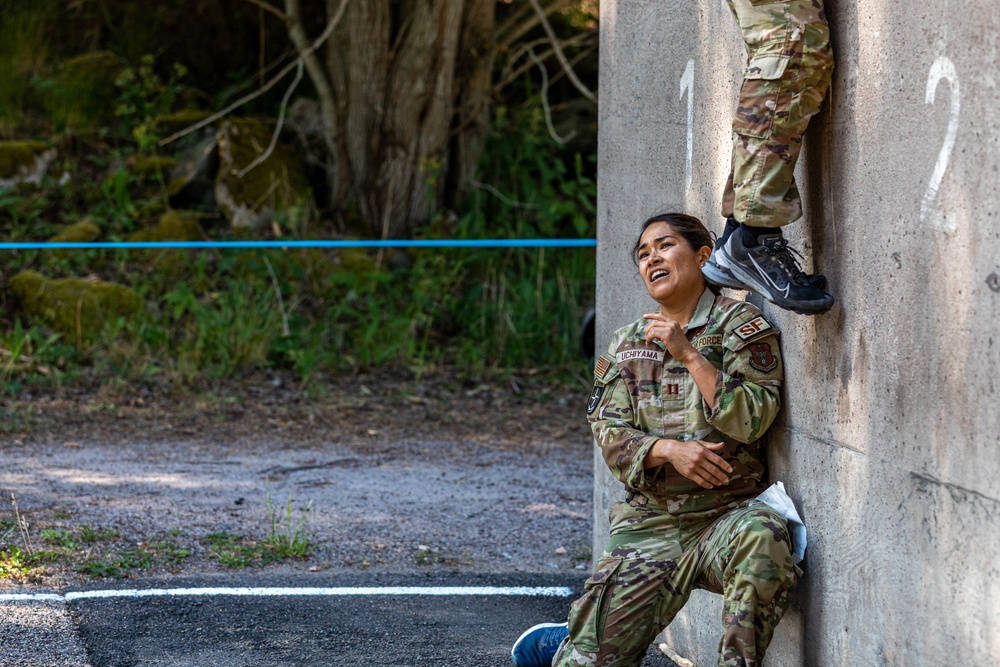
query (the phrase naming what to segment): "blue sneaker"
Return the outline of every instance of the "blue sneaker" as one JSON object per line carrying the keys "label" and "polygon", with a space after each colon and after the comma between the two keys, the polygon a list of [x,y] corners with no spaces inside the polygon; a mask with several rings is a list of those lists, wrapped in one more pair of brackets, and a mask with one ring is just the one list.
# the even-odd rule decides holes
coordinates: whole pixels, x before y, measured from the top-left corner
{"label": "blue sneaker", "polygon": [[511,652],[512,660],[515,667],[550,667],[553,659],[561,643],[568,635],[567,623],[543,623],[534,626],[525,631],[516,641]]}

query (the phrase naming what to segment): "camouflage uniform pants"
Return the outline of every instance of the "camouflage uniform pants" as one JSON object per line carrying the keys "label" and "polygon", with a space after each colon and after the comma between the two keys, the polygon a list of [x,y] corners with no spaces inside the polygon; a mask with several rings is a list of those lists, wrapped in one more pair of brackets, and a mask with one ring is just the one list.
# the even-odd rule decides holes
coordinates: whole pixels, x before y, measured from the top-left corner
{"label": "camouflage uniform pants", "polygon": [[726,0],[740,26],[748,54],[748,61],[733,124],[732,168],[723,197],[723,217],[734,215],[737,220],[756,227],[779,227],[802,217],[802,207],[793,172],[801,149],[802,137],[810,120],[819,110],[828,88],[834,65],[829,29],[822,0]]}
{"label": "camouflage uniform pants", "polygon": [[694,521],[669,517],[671,525],[664,523],[664,515],[655,517],[656,530],[644,529],[641,524],[628,531],[614,534],[582,596],[573,604],[569,616],[569,634],[552,662],[553,667],[639,667],[652,640],[668,625],[696,587],[724,595],[719,666],[760,667],[775,628],[788,605],[790,592],[800,572],[791,560],[789,537],[785,520],[763,503],[747,501],[718,519]]}

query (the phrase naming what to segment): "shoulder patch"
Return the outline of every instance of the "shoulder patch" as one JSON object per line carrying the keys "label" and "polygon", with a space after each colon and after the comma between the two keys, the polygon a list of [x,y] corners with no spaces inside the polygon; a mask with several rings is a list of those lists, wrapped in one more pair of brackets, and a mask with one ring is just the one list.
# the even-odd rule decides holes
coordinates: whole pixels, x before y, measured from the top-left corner
{"label": "shoulder patch", "polygon": [[753,368],[763,373],[768,373],[778,367],[778,361],[772,352],[771,345],[767,342],[750,343],[747,348],[750,354],[749,363]]}
{"label": "shoulder patch", "polygon": [[772,325],[765,320],[763,316],[758,316],[735,328],[732,332],[744,342],[748,341],[759,336],[763,333],[775,329]]}
{"label": "shoulder patch", "polygon": [[605,391],[606,387],[598,383],[595,383],[588,402],[587,411],[588,416],[596,410]]}

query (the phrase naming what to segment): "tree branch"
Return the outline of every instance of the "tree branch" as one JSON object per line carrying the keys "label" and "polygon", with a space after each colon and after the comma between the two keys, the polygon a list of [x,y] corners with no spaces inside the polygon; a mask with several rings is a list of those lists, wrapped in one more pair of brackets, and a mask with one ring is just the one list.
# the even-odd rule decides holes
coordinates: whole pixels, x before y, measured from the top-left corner
{"label": "tree branch", "polygon": [[[499,83],[494,86],[494,91],[500,91],[534,66],[530,61],[524,63],[514,68],[514,64],[523,57],[527,55],[528,51],[544,44],[550,44],[548,38],[544,38],[522,45],[505,66]],[[596,36],[596,32],[581,33],[562,42],[563,47],[585,45]],[[555,54],[554,49],[550,48],[540,53],[535,54],[544,61]],[[571,66],[583,58],[578,54],[570,62]],[[554,82],[559,77],[565,74],[561,71],[550,83]],[[592,46],[588,51],[593,50]]]}
{"label": "tree branch", "polygon": [[548,100],[548,72],[543,63],[534,52],[533,50],[529,50],[528,54],[532,60],[539,68],[542,74],[542,79],[541,98],[546,122],[549,133],[553,140],[560,145],[564,145],[575,136],[575,132],[565,139],[561,137],[556,133],[552,120],[550,106]]}
{"label": "tree branch", "polygon": [[[534,13],[530,5],[525,5],[506,20],[502,26],[497,30],[497,35],[501,36],[498,41],[499,48],[508,48],[528,32],[539,24],[538,15]],[[575,0],[555,0],[545,8],[544,13],[547,16],[571,4]],[[525,14],[532,14],[523,21]]]}
{"label": "tree branch", "polygon": [[244,1],[254,5],[274,15],[284,22],[288,23],[289,17],[284,13],[264,0],[244,0]]}
{"label": "tree branch", "polygon": [[254,161],[238,172],[237,177],[242,178],[253,169],[265,161],[272,153],[276,146],[281,131],[283,127],[288,103],[293,92],[300,82],[303,75],[303,60],[297,60],[297,70],[296,75],[292,83],[286,92],[281,104],[278,120],[270,143],[266,150],[257,157]]}
{"label": "tree branch", "polygon": [[[556,56],[567,76],[580,93],[596,104],[597,100],[595,94],[586,87],[578,78],[566,58],[560,46],[559,41],[546,16],[543,10],[539,4],[538,0],[529,0],[539,18],[540,22],[546,33],[551,43]],[[538,57],[532,53],[533,59]]]}
{"label": "tree branch", "polygon": [[[310,59],[318,66],[314,58],[309,58],[331,35],[342,17],[347,5],[347,0],[342,0],[341,4],[337,13],[330,21],[322,34],[310,45],[307,41],[303,49],[296,42],[296,47],[299,53],[299,58],[292,62],[281,70],[277,75],[261,88],[241,98],[220,111],[199,122],[192,125],[158,142],[158,146],[164,146],[180,138],[209,125],[226,116],[236,109],[264,94],[274,87],[288,73],[299,67],[299,62],[303,60],[308,69]],[[286,4],[298,7],[298,0],[286,0]],[[298,30],[304,38],[305,34],[298,21]],[[319,90],[319,83],[314,79],[314,84]],[[325,80],[321,69],[318,74]],[[289,27],[290,35],[294,27]],[[288,14],[292,20],[296,17]]]}

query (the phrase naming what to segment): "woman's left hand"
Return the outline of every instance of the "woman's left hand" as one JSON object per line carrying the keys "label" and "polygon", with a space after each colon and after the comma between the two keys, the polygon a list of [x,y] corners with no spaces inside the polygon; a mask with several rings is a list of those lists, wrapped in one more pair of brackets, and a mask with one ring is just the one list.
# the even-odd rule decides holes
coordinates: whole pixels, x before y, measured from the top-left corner
{"label": "woman's left hand", "polygon": [[672,357],[682,363],[686,363],[694,355],[700,355],[687,338],[683,329],[675,320],[661,313],[652,313],[642,316],[649,321],[646,329],[645,341],[648,346],[654,339],[662,342]]}

